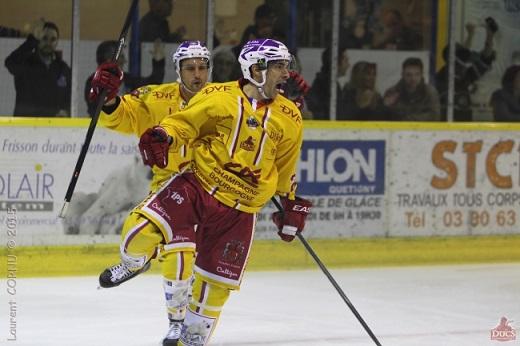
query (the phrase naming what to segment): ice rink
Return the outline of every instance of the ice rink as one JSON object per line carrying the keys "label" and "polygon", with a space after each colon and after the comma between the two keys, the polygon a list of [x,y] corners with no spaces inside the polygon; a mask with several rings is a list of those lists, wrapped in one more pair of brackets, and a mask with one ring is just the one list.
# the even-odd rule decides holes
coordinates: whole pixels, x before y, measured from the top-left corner
{"label": "ice rink", "polygon": [[[520,345],[520,339],[505,342],[491,341],[490,330],[496,327],[502,315],[513,321],[510,325],[518,331],[520,316],[520,264],[480,265],[331,270],[349,298],[383,345],[406,346],[439,346]],[[2,280],[0,344],[36,346],[114,346],[118,345],[133,346],[159,345],[167,326],[162,296],[161,276],[143,275],[117,288],[97,290],[97,277],[75,277],[48,279],[30,279]],[[225,308],[221,320],[210,345],[243,346],[255,345],[284,346],[309,345],[375,345],[320,270],[286,272],[251,272],[246,274],[241,291],[233,293]],[[16,313],[15,324],[9,322],[11,311]],[[7,292],[12,285],[16,290],[15,295]]]}

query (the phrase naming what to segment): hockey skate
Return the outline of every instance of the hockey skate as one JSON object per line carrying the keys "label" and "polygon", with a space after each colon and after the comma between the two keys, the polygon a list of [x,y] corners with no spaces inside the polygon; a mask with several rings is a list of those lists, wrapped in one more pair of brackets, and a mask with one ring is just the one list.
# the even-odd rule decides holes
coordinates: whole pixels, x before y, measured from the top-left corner
{"label": "hockey skate", "polygon": [[106,269],[101,273],[99,277],[99,281],[100,287],[105,288],[109,288],[118,286],[122,283],[129,280],[134,277],[142,273],[147,271],[151,265],[149,261],[140,269],[135,271],[131,271],[125,263],[120,263],[116,265],[110,267]]}
{"label": "hockey skate", "polygon": [[177,346],[177,343],[180,337],[182,328],[183,322],[182,320],[170,320],[170,326],[168,332],[164,338],[163,341],[162,345],[165,346]]}

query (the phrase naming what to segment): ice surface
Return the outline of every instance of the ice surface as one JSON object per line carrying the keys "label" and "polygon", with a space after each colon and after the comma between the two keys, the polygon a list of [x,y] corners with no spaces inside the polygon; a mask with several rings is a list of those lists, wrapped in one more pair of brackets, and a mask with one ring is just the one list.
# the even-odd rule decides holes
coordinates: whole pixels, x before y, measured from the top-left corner
{"label": "ice surface", "polygon": [[[511,325],[519,331],[520,307],[520,264],[478,265],[333,270],[334,276],[356,308],[383,345],[408,346],[451,345],[455,346],[504,345],[517,345],[519,340],[503,343],[490,340],[490,330],[496,327],[502,315],[513,321]],[[162,278],[156,275],[143,275],[115,288],[97,290],[97,277],[81,277],[3,280],[0,298],[0,344],[36,346],[114,346],[118,345],[133,346],[158,345],[167,330],[167,321],[162,295]],[[257,272],[246,273],[241,291],[232,293],[210,345],[234,346],[359,345],[375,345],[321,271],[317,271]],[[9,294],[6,289],[15,283],[16,295]],[[10,312],[16,312],[15,325],[10,323]],[[16,342],[13,338],[12,331],[16,332]]]}

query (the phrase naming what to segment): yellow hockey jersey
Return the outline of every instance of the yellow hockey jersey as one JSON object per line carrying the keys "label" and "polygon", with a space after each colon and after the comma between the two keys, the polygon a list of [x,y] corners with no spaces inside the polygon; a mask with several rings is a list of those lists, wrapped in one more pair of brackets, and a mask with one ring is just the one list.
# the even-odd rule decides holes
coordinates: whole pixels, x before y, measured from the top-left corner
{"label": "yellow hockey jersey", "polygon": [[[157,126],[162,119],[168,115],[176,113],[185,106],[185,101],[182,99],[178,82],[158,85],[150,85],[139,88],[129,94],[122,96],[120,104],[113,113],[109,114],[101,112],[99,120],[100,124],[110,129],[127,134],[133,134],[139,137],[143,134],[146,129]],[[179,172],[182,167],[191,160],[191,153],[186,146],[181,146],[174,150],[170,150],[169,155],[169,162],[167,167],[163,169],[157,167],[153,167],[153,176],[150,189],[153,191],[173,174]]]}
{"label": "yellow hockey jersey", "polygon": [[193,160],[191,168],[198,178],[205,190],[225,205],[250,213],[258,212],[275,193],[293,198],[296,189],[295,174],[303,137],[302,118],[300,112],[293,102],[280,95],[275,98],[271,103],[260,106],[256,100],[248,98],[242,91],[238,82],[233,82],[208,85],[192,98],[185,109],[164,119],[161,124],[174,139],[169,151],[177,152],[182,146],[193,145]]}

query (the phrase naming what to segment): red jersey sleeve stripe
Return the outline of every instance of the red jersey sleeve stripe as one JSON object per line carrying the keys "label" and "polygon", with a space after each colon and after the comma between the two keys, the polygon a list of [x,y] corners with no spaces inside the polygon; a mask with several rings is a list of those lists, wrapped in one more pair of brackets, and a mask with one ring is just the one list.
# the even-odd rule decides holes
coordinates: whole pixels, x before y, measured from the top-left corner
{"label": "red jersey sleeve stripe", "polygon": [[263,129],[258,150],[254,160],[254,165],[259,165],[263,153],[265,142],[267,137],[266,132],[267,134],[267,124],[270,118],[271,112],[270,108],[266,107],[266,110],[263,117],[262,122],[262,127]]}
{"label": "red jersey sleeve stripe", "polygon": [[239,96],[238,99],[238,114],[237,121],[233,136],[233,140],[232,140],[229,154],[230,158],[233,158],[234,153],[235,153],[238,140],[242,123],[243,116],[244,110],[243,102],[244,102],[243,98]]}

